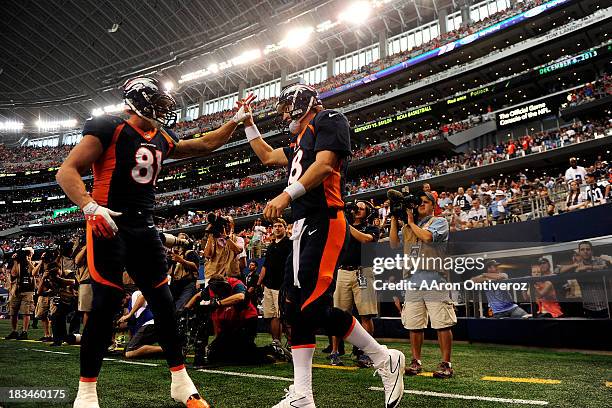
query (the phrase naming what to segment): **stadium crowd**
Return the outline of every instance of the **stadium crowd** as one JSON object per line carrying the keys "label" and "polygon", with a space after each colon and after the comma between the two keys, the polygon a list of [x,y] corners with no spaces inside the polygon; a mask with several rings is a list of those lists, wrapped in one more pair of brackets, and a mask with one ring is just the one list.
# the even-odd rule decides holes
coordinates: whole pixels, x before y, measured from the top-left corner
{"label": "stadium crowd", "polygon": [[[516,140],[512,139],[492,145],[451,156],[441,156],[408,164],[401,167],[392,167],[357,177],[350,178],[347,182],[347,195],[357,194],[380,189],[403,185],[412,182],[477,167],[590,140],[610,134],[612,127],[612,121],[608,118],[595,121],[575,122],[569,126],[558,129],[539,132],[524,136]],[[282,179],[287,169],[277,169],[272,171],[181,190],[177,192],[158,195],[157,207],[178,205],[188,201],[264,185]],[[446,131],[444,126],[439,130],[410,134],[391,141],[358,149],[356,156],[361,159],[393,151],[399,146],[404,146],[431,140]],[[38,223],[53,224],[80,219],[80,212],[53,217],[49,216],[36,219]],[[246,213],[238,206],[236,216]]]}

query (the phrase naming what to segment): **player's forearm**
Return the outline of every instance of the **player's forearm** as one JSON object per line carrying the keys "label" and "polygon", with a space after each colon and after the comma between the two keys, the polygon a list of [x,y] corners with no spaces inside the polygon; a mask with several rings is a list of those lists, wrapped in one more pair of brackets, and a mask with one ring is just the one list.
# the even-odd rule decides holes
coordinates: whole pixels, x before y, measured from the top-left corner
{"label": "player's forearm", "polygon": [[271,154],[274,149],[266,142],[264,141],[262,137],[257,137],[249,142],[251,147],[256,155],[264,165],[269,166],[275,164],[271,162]]}
{"label": "player's forearm", "polygon": [[303,175],[299,178],[298,182],[301,183],[306,191],[310,191],[320,185],[333,171],[332,165],[328,163],[324,163],[316,161],[313,165],[311,165]]}
{"label": "player's forearm", "polygon": [[225,144],[230,138],[238,125],[234,121],[230,120],[223,125],[219,128],[209,133],[201,138],[200,142],[201,146],[199,147],[198,152],[201,155],[209,153],[217,149]]}
{"label": "player's forearm", "polygon": [[61,166],[56,175],[56,180],[65,193],[68,198],[80,208],[82,208],[87,204],[93,200],[88,193],[79,173],[76,168]]}

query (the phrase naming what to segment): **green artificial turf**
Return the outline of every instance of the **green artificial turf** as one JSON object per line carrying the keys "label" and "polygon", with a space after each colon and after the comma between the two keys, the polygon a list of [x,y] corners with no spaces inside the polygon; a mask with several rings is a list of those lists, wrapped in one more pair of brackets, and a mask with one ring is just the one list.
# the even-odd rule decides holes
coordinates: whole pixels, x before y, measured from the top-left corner
{"label": "green artificial turf", "polygon": [[[475,344],[455,344],[453,352],[454,379],[442,380],[426,377],[405,377],[406,389],[411,390],[475,396],[547,401],[549,407],[595,408],[612,406],[612,388],[606,387],[605,382],[612,381],[612,356]],[[43,387],[65,388],[74,399],[79,377],[79,348],[75,346],[51,347],[47,344],[12,340],[0,340],[0,387]],[[147,359],[141,361],[159,365],[155,366],[130,365],[114,361],[105,361],[98,383],[98,390],[101,407],[181,407],[169,398],[170,375],[163,360]],[[201,393],[217,408],[238,407],[271,407],[281,399],[290,382],[276,379],[249,378],[200,372],[190,370],[190,374]],[[315,399],[318,408],[369,407],[383,407],[383,392],[368,389],[381,386],[380,378],[373,376],[373,369],[350,371],[315,367],[313,377]],[[401,407],[530,407],[536,405],[459,399],[447,397],[405,394]],[[213,368],[219,370],[291,378],[293,369],[287,362],[264,366],[240,366]],[[483,381],[483,376],[534,378],[561,380],[560,384],[514,383]],[[423,363],[426,371],[433,371],[440,359],[436,344],[424,344]],[[67,403],[25,403],[15,404],[0,402],[0,407],[18,407],[73,406]],[[320,337],[314,363],[327,364],[327,355],[320,352],[328,340]],[[8,321],[0,321],[0,335],[2,339],[11,331]],[[390,347],[396,347],[408,354],[409,343],[386,343]],[[42,330],[30,330],[30,340],[42,337]],[[262,345],[269,341],[269,337],[262,335],[257,339]],[[70,353],[67,355],[39,352],[43,350]],[[355,363],[346,355],[344,364],[351,366]],[[118,354],[108,358],[122,359]]]}

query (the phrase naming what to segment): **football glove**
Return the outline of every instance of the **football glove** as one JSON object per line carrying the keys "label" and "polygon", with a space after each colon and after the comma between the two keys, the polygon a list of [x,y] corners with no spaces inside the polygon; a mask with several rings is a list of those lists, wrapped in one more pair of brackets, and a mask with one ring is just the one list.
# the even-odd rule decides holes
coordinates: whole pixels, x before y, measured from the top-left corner
{"label": "football glove", "polygon": [[88,226],[90,226],[94,235],[100,237],[108,239],[112,238],[118,230],[118,228],[112,217],[120,216],[122,213],[113,211],[105,207],[101,206],[94,201],[92,201],[85,205],[82,210],[83,212]]}

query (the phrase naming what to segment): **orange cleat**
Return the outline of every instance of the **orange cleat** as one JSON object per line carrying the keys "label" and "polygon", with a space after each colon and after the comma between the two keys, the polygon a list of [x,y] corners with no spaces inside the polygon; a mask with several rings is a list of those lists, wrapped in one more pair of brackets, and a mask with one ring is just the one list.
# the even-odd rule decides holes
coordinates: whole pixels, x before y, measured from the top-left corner
{"label": "orange cleat", "polygon": [[211,407],[207,401],[202,398],[197,394],[193,394],[195,395],[190,396],[188,400],[186,402],[186,407],[189,408],[209,408]]}

